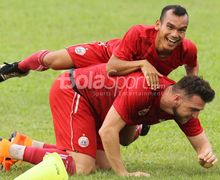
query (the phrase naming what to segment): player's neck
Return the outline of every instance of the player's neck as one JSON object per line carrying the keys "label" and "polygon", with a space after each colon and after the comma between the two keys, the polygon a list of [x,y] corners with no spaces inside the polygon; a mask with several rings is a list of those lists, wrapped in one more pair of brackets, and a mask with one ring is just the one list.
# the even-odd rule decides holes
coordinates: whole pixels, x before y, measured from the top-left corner
{"label": "player's neck", "polygon": [[157,54],[160,59],[164,59],[171,55],[173,51],[168,50],[163,47],[163,43],[160,41],[158,37],[157,36],[155,42],[155,46],[156,52]]}
{"label": "player's neck", "polygon": [[164,111],[170,114],[173,114],[172,106],[173,106],[171,95],[172,95],[172,86],[167,87],[164,91],[164,92],[161,97],[160,104],[160,108]]}
{"label": "player's neck", "polygon": [[171,55],[172,53],[172,51],[169,51],[160,49],[156,49],[157,54],[160,59],[164,59]]}

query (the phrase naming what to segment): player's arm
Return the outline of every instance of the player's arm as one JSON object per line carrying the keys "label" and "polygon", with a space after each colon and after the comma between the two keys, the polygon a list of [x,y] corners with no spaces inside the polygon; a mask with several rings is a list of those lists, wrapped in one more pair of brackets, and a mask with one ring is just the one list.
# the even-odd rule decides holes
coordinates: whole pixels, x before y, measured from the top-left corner
{"label": "player's arm", "polygon": [[154,66],[145,59],[144,60],[128,61],[122,60],[117,57],[114,55],[113,54],[107,64],[107,71],[110,76],[121,75],[125,75],[138,70],[141,70],[145,76],[148,85],[151,86],[152,89],[156,89],[159,87],[159,83],[158,76],[162,76],[163,75],[159,73]]}
{"label": "player's arm", "polygon": [[203,132],[196,136],[190,137],[188,137],[188,139],[197,153],[198,158],[200,165],[204,167],[205,168],[209,168],[213,166],[217,161],[217,157],[214,154],[212,150],[211,144],[210,144],[208,139],[204,132],[203,130]]}
{"label": "player's arm", "polygon": [[121,176],[149,176],[149,174],[141,172],[128,173],[122,161],[120,153],[119,133],[121,130],[126,124],[122,119],[113,106],[112,106],[107,114],[102,126],[99,131],[99,134],[101,138],[107,158],[112,168],[115,172],[117,174]]}
{"label": "player's arm", "polygon": [[191,67],[187,65],[185,65],[186,74],[189,75],[196,75],[197,76],[198,75],[199,67],[198,62],[197,65],[195,67]]}
{"label": "player's arm", "polygon": [[197,48],[195,44],[189,41],[187,41],[189,42],[185,44],[185,53],[184,51],[185,56],[183,61],[184,61],[186,73],[188,75],[196,75],[197,77],[199,70],[199,65],[197,57]]}

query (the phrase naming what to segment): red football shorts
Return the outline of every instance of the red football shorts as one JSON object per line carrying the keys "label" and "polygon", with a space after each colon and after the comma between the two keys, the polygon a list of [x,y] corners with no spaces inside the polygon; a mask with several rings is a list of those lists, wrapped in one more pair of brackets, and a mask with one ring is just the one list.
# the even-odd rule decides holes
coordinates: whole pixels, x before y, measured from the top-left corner
{"label": "red football shorts", "polygon": [[53,84],[51,88],[50,95],[50,104],[53,120],[56,139],[56,143],[58,146],[62,146],[68,150],[85,154],[92,156],[94,158],[96,158],[96,150],[99,149],[103,150],[103,149],[100,137],[97,132],[96,125],[95,116],[93,111],[88,102],[83,97],[73,90],[70,80],[70,76],[69,72],[65,72],[58,77]]}
{"label": "red football shorts", "polygon": [[92,65],[100,64],[101,63],[107,63],[110,57],[108,54],[107,49],[105,43],[99,42],[94,42],[96,43],[86,44],[82,44],[71,46],[67,48],[66,49],[70,56],[76,68],[82,67],[86,67]]}

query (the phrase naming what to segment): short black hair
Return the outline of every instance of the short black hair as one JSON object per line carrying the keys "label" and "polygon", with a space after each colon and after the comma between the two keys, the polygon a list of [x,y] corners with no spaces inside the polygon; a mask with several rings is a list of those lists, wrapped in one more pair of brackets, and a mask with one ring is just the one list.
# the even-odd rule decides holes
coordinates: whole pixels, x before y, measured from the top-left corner
{"label": "short black hair", "polygon": [[162,11],[160,17],[160,21],[162,22],[164,18],[167,11],[172,9],[173,10],[173,14],[175,14],[177,16],[182,16],[187,15],[188,17],[188,14],[185,8],[179,5],[168,5],[166,6],[162,9]]}
{"label": "short black hair", "polygon": [[207,103],[208,102],[210,102],[214,99],[215,95],[215,91],[213,90],[208,82],[202,79],[202,77],[194,76],[186,76],[181,79],[174,85],[173,86],[173,90],[174,92],[180,90],[181,90],[185,91],[186,95],[190,97],[191,96],[196,95],[200,96],[203,101]]}

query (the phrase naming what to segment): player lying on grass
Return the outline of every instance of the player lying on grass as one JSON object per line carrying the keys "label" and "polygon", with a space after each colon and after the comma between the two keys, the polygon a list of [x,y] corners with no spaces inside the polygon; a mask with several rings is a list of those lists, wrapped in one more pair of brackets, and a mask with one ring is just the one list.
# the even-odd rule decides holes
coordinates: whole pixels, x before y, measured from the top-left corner
{"label": "player lying on grass", "polygon": [[12,77],[17,77],[27,75],[30,70],[43,71],[49,68],[56,70],[85,67],[96,64],[104,63],[108,62],[108,71],[110,75],[124,75],[137,70],[142,70],[146,77],[148,84],[155,90],[158,86],[158,76],[164,75],[166,76],[175,69],[180,66],[185,65],[187,75],[198,75],[197,49],[193,43],[185,38],[185,35],[188,25],[189,18],[186,9],[178,5],[167,5],[162,11],[159,19],[154,26],[136,25],[130,28],[122,39],[114,39],[104,43],[102,42],[98,42],[90,44],[82,44],[71,46],[65,49],[54,51],[43,50],[35,53],[25,59],[15,63],[2,65],[0,69],[0,82]]}
{"label": "player lying on grass", "polygon": [[53,84],[50,93],[50,106],[52,114],[56,139],[56,145],[50,145],[42,143],[31,144],[31,147],[24,143],[18,144],[3,139],[0,143],[0,158],[2,158],[2,163],[5,167],[16,162],[12,159],[25,161],[36,164],[40,162],[45,154],[49,152],[58,152],[64,159],[64,165],[68,156],[68,164],[72,166],[67,168],[68,172],[80,174],[89,174],[98,168],[107,169],[112,168],[115,173],[121,176],[150,176],[145,172],[128,172],[123,164],[120,153],[120,142],[132,143],[137,124],[142,124],[153,125],[172,118],[179,126],[196,151],[200,164],[204,167],[208,168],[214,165],[217,161],[207,137],[199,121],[198,116],[200,111],[204,109],[205,104],[212,101],[215,94],[214,90],[210,87],[209,83],[196,76],[186,76],[176,83],[168,78],[164,77],[159,78],[160,88],[156,90],[152,90],[147,84],[143,74],[139,72],[132,73],[126,76],[116,77],[109,77],[106,68],[106,63],[92,67],[82,68],[63,73]]}

